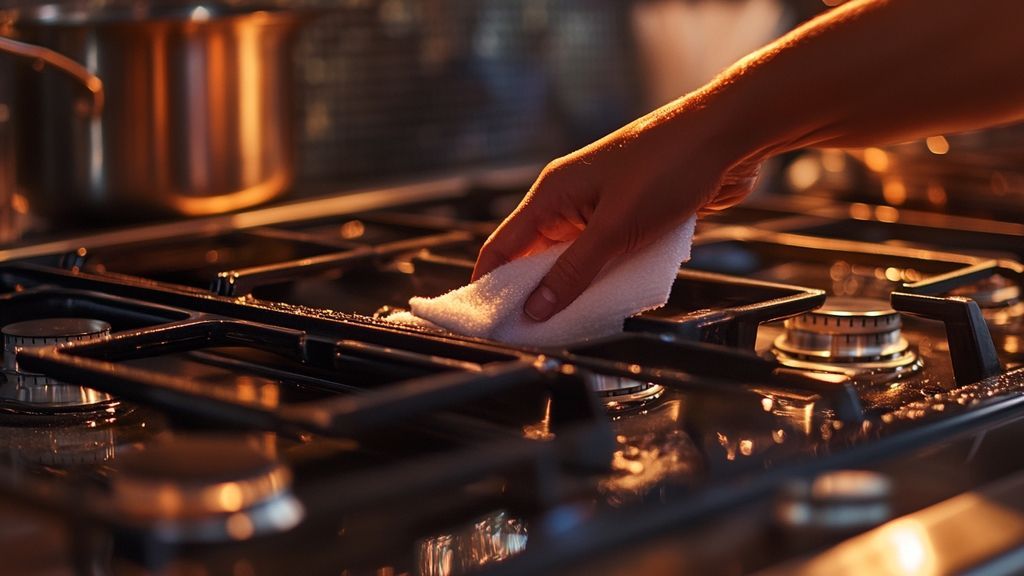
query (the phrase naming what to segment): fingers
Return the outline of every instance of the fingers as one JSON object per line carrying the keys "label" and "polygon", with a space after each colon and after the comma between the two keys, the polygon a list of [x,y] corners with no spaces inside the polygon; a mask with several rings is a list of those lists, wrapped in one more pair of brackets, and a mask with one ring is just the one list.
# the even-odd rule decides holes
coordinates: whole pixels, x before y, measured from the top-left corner
{"label": "fingers", "polygon": [[534,321],[544,321],[563,309],[580,295],[599,273],[607,261],[622,251],[611,239],[604,226],[590,224],[560,257],[526,302],[524,312]]}
{"label": "fingers", "polygon": [[585,225],[587,213],[579,204],[585,204],[578,193],[584,189],[582,182],[571,176],[563,169],[557,169],[553,163],[544,169],[532,187],[531,191],[520,205],[490,236],[479,253],[472,277],[473,282],[498,267],[518,258],[548,247],[558,242],[574,239]]}
{"label": "fingers", "polygon": [[741,203],[751,192],[756,184],[756,180],[752,179],[748,181],[722,186],[714,198],[702,206],[698,211],[699,215],[704,215],[727,209]]}
{"label": "fingers", "polygon": [[536,224],[527,216],[520,212],[515,214],[500,225],[484,244],[479,253],[473,272],[471,280],[474,281],[500,266],[542,247],[547,244],[544,237],[538,233]]}

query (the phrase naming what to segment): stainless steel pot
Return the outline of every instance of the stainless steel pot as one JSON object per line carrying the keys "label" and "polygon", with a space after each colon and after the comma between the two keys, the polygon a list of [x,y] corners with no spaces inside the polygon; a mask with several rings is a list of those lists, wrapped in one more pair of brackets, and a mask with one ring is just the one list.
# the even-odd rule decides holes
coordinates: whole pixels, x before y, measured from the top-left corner
{"label": "stainless steel pot", "polygon": [[14,147],[17,154],[16,183],[33,211],[64,222],[91,217],[125,220],[152,214],[201,215],[229,211],[261,203],[286,193],[294,177],[294,164],[290,116],[291,42],[302,16],[279,9],[258,10],[202,5],[169,8],[165,11],[105,8],[86,12],[50,5],[2,13],[0,51],[17,56],[30,65],[17,67],[10,113],[15,122]]}

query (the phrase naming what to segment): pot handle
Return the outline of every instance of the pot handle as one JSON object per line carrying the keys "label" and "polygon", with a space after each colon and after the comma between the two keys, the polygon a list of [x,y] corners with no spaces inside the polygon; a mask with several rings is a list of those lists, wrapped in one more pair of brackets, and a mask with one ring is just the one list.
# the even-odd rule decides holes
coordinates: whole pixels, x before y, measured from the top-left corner
{"label": "pot handle", "polygon": [[0,36],[0,52],[6,53],[33,60],[36,69],[41,71],[43,66],[49,65],[69,76],[85,88],[91,95],[92,101],[88,111],[89,115],[96,117],[102,113],[104,102],[104,87],[101,79],[87,70],[84,66],[68,57],[50,49]]}

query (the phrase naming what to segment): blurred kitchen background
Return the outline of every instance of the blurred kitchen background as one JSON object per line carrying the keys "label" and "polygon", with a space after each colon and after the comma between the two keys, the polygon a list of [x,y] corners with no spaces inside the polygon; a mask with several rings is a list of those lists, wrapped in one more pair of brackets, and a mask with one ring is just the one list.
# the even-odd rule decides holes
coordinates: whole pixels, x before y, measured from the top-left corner
{"label": "blurred kitchen background", "polygon": [[660,0],[633,2],[618,0],[318,0],[306,4],[333,10],[302,30],[294,54],[298,90],[295,109],[302,179],[318,182],[432,171],[485,162],[541,161],[595,139],[644,111],[700,85],[728,63],[792,26],[808,8],[797,10],[776,0]]}
{"label": "blurred kitchen background", "polygon": [[[295,144],[295,181],[288,198],[323,194],[370,182],[400,180],[482,166],[538,164],[593,140],[636,116],[701,85],[729,63],[840,0],[512,0],[305,0],[276,4],[295,9],[324,9],[298,32],[292,55],[293,93],[291,126]],[[763,186],[927,208],[957,209],[957,197],[950,187],[979,188],[1019,213],[1022,190],[1016,129],[989,136],[934,139],[893,150],[870,150],[852,155],[836,152],[796,154],[776,161],[767,172]],[[11,111],[0,102],[0,156],[5,147]],[[90,9],[120,4],[139,6],[139,2],[93,0],[78,3]],[[15,193],[6,203],[24,211],[31,198]],[[5,8],[36,8],[39,2],[5,0]],[[0,53],[0,74],[11,66]],[[986,212],[969,202],[964,209]]]}

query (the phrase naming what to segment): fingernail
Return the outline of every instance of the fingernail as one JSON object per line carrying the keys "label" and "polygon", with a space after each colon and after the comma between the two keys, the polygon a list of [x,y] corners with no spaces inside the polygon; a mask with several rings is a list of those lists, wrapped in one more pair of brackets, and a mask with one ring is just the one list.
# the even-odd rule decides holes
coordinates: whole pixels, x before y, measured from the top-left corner
{"label": "fingernail", "polygon": [[525,313],[532,319],[536,321],[543,321],[547,319],[554,313],[556,304],[556,297],[553,291],[545,286],[541,286],[532,293],[525,306]]}

